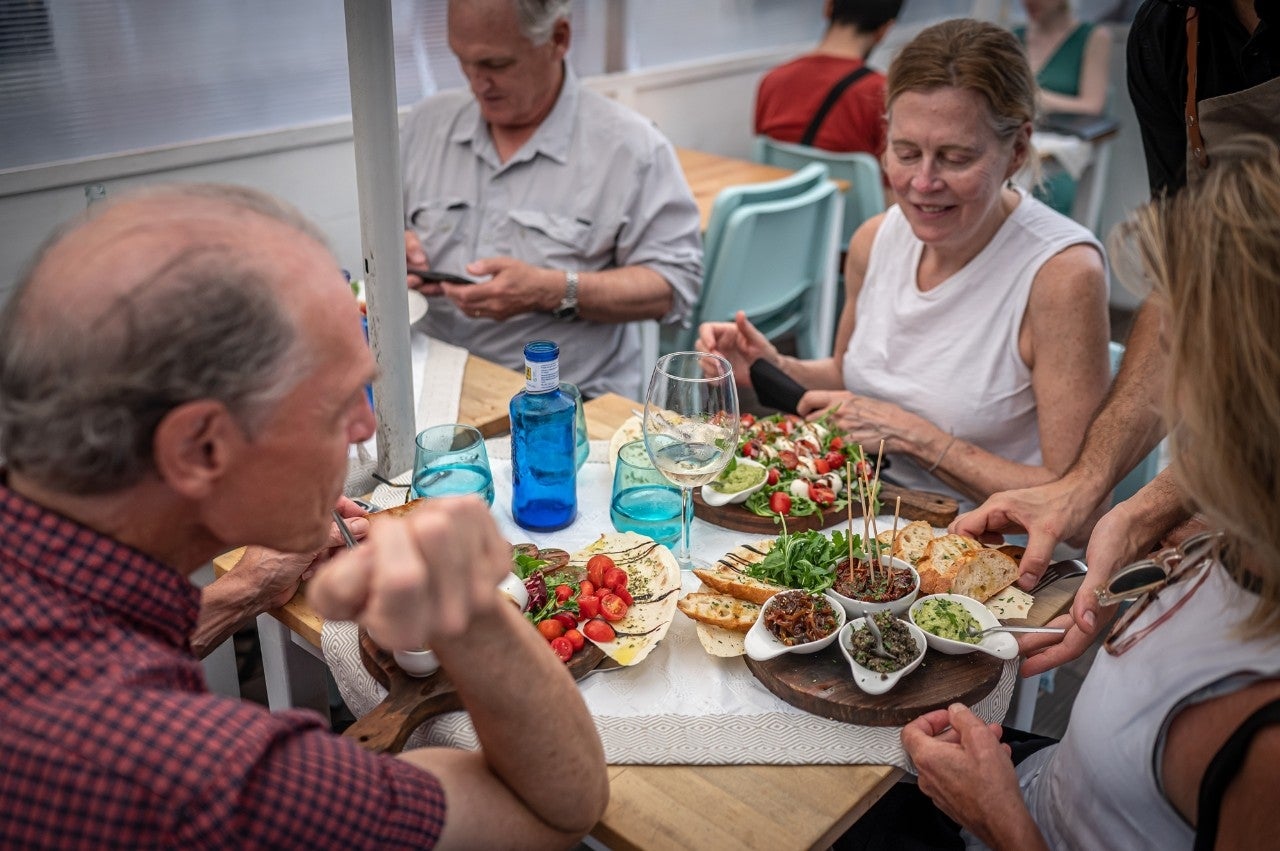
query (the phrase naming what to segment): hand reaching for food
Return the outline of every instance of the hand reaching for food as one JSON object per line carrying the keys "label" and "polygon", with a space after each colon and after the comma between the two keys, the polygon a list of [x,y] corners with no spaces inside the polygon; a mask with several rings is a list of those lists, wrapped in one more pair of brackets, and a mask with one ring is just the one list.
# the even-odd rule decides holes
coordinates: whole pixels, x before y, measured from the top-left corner
{"label": "hand reaching for food", "polygon": [[760,357],[776,365],[780,357],[777,349],[763,334],[750,323],[743,311],[737,311],[733,322],[710,322],[701,324],[695,346],[697,351],[719,354],[728,360],[733,368],[736,384],[744,387],[750,384],[750,365]]}

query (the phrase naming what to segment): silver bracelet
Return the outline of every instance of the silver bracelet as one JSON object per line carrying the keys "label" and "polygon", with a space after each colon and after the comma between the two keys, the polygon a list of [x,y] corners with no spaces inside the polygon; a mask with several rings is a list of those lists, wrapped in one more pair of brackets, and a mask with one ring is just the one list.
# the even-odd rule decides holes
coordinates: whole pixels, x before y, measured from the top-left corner
{"label": "silver bracelet", "polygon": [[950,449],[957,439],[953,433],[949,440],[931,467],[928,468],[926,472],[933,473],[938,467]]}

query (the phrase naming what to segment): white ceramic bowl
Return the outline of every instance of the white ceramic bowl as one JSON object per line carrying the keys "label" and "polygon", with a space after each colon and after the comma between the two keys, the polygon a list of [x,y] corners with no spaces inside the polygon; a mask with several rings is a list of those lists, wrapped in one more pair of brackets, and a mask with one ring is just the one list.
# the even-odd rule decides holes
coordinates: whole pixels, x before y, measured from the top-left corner
{"label": "white ceramic bowl", "polygon": [[918,572],[907,561],[887,555],[881,555],[881,565],[890,564],[894,567],[909,570],[914,580],[913,588],[909,593],[894,601],[878,603],[859,600],[840,594],[832,588],[828,592],[842,605],[849,619],[862,617],[864,613],[870,612],[889,611],[897,618],[905,618],[908,610],[917,598],[919,592],[920,580]]}
{"label": "white ceramic bowl", "polygon": [[[708,505],[716,507],[728,504],[738,504],[744,502],[752,494],[760,490],[766,482],[766,478],[761,478],[760,482],[745,489],[729,493],[723,493],[714,489],[710,483],[702,486],[701,491],[702,500]],[[763,465],[750,459],[742,458],[735,458],[738,467],[754,467],[764,471],[767,478],[767,468]]]}
{"label": "white ceramic bowl", "polygon": [[[1010,633],[991,633],[975,644],[944,638],[923,630],[929,647],[947,655],[960,655],[978,651],[984,652],[1002,659],[1012,659],[1018,657],[1019,649],[1016,639]],[[963,606],[977,621],[981,630],[1001,625],[994,614],[981,603],[967,596],[950,594],[937,594],[919,597],[909,610],[909,616],[913,625],[919,626],[916,618],[919,608],[930,600],[950,600]]]}
{"label": "white ceramic bowl", "polygon": [[802,590],[781,591],[763,605],[755,623],[745,636],[744,643],[747,655],[755,661],[764,661],[788,653],[811,654],[830,646],[846,622],[846,614],[838,602],[828,594],[824,594],[836,617],[836,628],[826,637],[807,643],[790,646],[784,644],[774,636],[765,624],[765,615],[779,598],[789,594],[809,594]]}
{"label": "white ceramic bowl", "polygon": [[898,619],[908,630],[917,644],[918,652],[914,660],[904,667],[892,673],[881,673],[870,670],[856,662],[851,646],[853,632],[865,629],[866,618],[859,617],[855,620],[850,621],[840,630],[837,642],[850,666],[855,683],[865,693],[876,695],[888,692],[905,676],[913,671],[921,664],[927,649],[927,639],[925,633],[911,622]]}
{"label": "white ceramic bowl", "polygon": [[439,662],[434,651],[429,649],[421,651],[403,651],[399,650],[392,652],[396,662],[408,675],[416,677],[426,677],[436,672],[440,666]]}
{"label": "white ceramic bowl", "polygon": [[498,585],[499,590],[513,602],[519,610],[523,611],[529,600],[528,590],[523,581],[513,573],[509,573]]}

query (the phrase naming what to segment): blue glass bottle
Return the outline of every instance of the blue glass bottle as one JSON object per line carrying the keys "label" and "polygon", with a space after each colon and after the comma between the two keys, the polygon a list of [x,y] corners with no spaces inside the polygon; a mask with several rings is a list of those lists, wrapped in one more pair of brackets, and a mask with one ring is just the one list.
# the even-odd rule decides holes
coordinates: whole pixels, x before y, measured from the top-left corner
{"label": "blue glass bottle", "polygon": [[512,398],[510,405],[513,486],[512,513],[516,524],[532,531],[551,531],[567,527],[576,518],[575,401],[560,390],[557,344],[550,341],[533,341],[525,345],[526,388]]}

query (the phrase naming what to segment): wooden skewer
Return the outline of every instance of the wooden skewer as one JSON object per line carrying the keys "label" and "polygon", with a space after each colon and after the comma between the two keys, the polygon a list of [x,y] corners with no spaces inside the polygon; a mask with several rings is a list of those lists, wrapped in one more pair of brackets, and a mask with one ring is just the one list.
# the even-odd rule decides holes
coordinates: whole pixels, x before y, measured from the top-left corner
{"label": "wooden skewer", "polygon": [[[852,507],[852,499],[846,498],[848,530],[848,547],[850,571],[851,582],[854,574],[854,562],[852,538],[854,534]],[[846,489],[853,480],[851,463],[846,459]]]}

